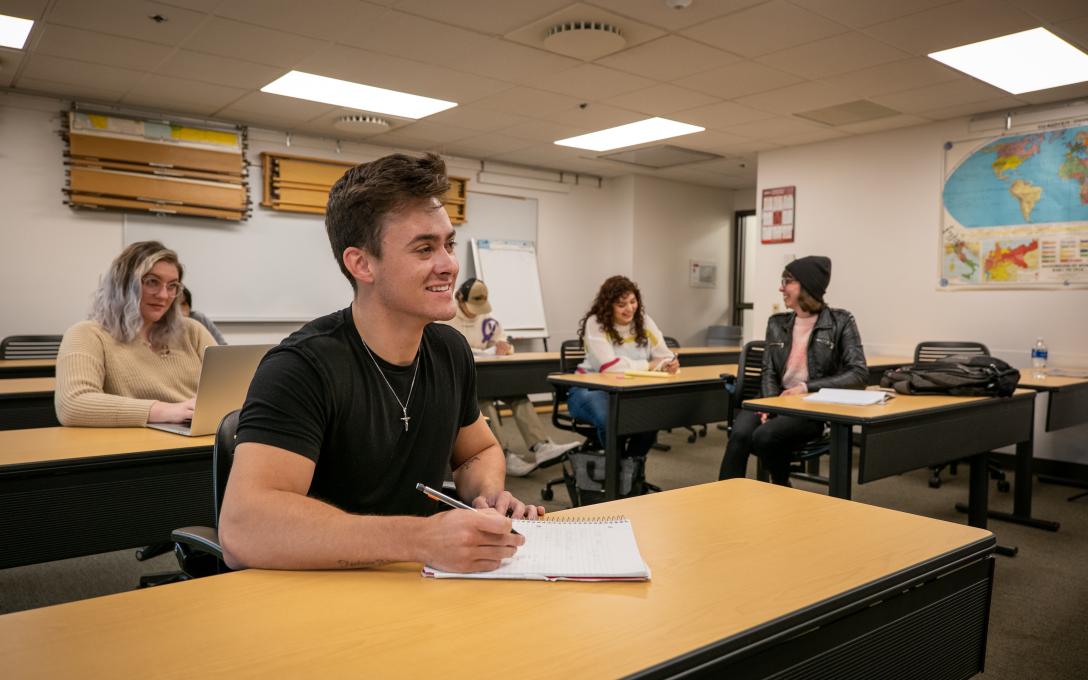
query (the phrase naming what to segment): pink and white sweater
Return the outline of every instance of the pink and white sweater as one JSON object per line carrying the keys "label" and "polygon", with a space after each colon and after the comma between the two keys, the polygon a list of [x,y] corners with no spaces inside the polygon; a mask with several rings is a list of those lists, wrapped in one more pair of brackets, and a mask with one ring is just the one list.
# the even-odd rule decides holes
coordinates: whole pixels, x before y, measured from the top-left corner
{"label": "pink and white sweater", "polygon": [[591,315],[586,321],[584,342],[586,351],[586,359],[578,366],[578,372],[622,372],[626,370],[650,370],[666,359],[671,361],[675,354],[665,345],[663,335],[657,325],[647,314],[644,318],[644,328],[649,344],[642,346],[637,345],[632,324],[614,326],[621,339],[620,344],[615,344],[602,329],[595,316]]}

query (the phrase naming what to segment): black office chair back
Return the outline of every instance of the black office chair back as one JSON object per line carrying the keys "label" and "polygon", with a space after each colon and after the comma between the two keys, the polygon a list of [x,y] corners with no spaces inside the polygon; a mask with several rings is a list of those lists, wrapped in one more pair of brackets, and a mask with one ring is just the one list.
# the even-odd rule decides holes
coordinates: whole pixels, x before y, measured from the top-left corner
{"label": "black office chair back", "polygon": [[576,339],[574,340],[565,340],[561,343],[560,354],[560,372],[565,373],[573,373],[577,367],[585,358],[585,351],[581,340]]}
{"label": "black office chair back", "polygon": [[213,452],[213,482],[215,509],[216,526],[218,526],[218,520],[229,475],[232,467],[236,442],[236,433],[238,425],[240,410],[234,410],[226,415],[221,422],[216,433]]}
{"label": "black office chair back", "polygon": [[734,382],[734,389],[729,408],[729,426],[731,427],[735,414],[741,403],[749,399],[759,398],[760,394],[762,379],[763,355],[765,350],[765,342],[761,340],[753,340],[744,345],[740,355],[737,375]]}
{"label": "black office chair back", "polygon": [[923,341],[916,346],[914,356],[914,363],[927,363],[940,361],[952,355],[987,356],[991,356],[988,348],[983,343],[972,341]]}
{"label": "black office chair back", "polygon": [[0,359],[53,359],[57,357],[62,337],[61,335],[14,335],[4,338],[0,343]]}
{"label": "black office chair back", "polygon": [[668,336],[664,336],[663,340],[666,346],[671,349],[676,349],[681,347],[680,343],[674,337]]}

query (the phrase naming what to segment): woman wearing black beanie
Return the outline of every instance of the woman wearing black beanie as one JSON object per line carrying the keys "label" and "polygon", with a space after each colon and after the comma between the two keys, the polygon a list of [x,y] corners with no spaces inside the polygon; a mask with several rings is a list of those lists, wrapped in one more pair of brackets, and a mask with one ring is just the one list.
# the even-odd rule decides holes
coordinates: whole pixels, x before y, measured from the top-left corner
{"label": "woman wearing black beanie", "polygon": [[[763,359],[761,397],[802,394],[824,388],[864,388],[868,374],[861,340],[853,316],[846,310],[829,308],[823,301],[830,280],[831,260],[823,256],[808,256],[789,262],[782,274],[780,290],[785,305],[790,311],[771,316],[768,322]],[[821,434],[823,426],[822,422],[791,416],[776,416],[744,410],[738,410],[720,469],[719,479],[745,477],[749,454],[754,453],[761,457],[775,484],[789,485],[789,464],[793,452]]]}

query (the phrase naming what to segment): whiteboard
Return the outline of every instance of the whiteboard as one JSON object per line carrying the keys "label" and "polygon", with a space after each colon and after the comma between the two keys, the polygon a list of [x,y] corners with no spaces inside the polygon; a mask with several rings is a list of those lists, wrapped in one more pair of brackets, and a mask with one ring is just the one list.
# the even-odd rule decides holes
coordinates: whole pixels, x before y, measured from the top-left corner
{"label": "whiteboard", "polygon": [[474,263],[478,278],[482,279],[487,285],[494,316],[498,319],[507,333],[514,338],[548,337],[535,246],[532,241],[516,240],[472,239],[472,246]]}

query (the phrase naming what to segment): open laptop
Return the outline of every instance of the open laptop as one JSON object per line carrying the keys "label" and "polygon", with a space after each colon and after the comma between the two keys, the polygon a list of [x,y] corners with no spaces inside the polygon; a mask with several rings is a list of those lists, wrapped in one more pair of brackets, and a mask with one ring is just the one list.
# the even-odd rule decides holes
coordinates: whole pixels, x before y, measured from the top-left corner
{"label": "open laptop", "polygon": [[187,436],[200,436],[214,433],[223,417],[231,411],[240,408],[243,404],[252,378],[261,359],[275,345],[231,345],[227,346],[210,346],[205,349],[198,386],[193,416],[191,423],[148,423],[148,427]]}

